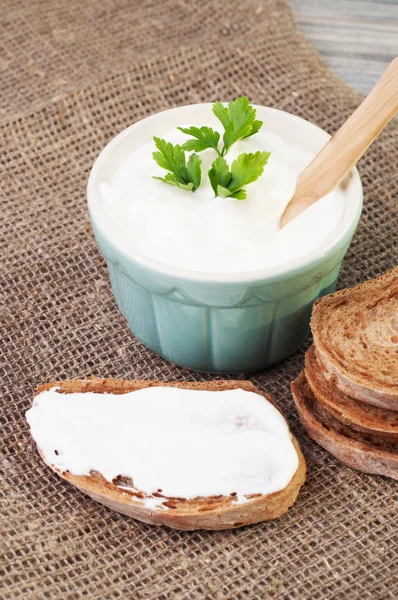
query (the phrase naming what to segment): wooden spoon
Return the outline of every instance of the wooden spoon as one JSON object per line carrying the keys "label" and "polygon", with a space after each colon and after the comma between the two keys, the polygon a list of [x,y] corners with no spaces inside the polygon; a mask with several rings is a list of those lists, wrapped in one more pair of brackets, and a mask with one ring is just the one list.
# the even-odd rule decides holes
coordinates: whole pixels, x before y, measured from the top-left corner
{"label": "wooden spoon", "polygon": [[379,81],[367,97],[358,108],[316,156],[299,177],[295,192],[285,209],[280,220],[280,227],[284,227],[288,223],[315,202],[333,190],[344,178],[365,152],[370,145],[395,114],[398,110],[398,56],[391,63]]}

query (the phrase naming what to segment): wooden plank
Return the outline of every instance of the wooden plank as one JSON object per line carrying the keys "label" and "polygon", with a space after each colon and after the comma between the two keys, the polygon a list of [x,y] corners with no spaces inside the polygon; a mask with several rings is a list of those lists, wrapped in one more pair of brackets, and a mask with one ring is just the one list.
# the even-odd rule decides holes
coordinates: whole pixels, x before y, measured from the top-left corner
{"label": "wooden plank", "polygon": [[289,0],[299,25],[307,37],[316,47],[327,65],[344,80],[361,93],[367,94],[379,78],[390,62],[398,53],[398,0]]}

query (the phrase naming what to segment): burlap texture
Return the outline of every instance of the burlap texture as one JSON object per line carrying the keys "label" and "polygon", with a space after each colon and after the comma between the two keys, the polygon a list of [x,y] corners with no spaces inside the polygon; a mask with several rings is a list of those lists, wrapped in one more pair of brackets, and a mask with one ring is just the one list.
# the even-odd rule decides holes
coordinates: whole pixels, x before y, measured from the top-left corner
{"label": "burlap texture", "polygon": [[[175,1],[52,1],[2,1],[0,22],[1,146],[1,346],[1,493],[2,545],[0,597],[41,599],[110,598],[158,599],[181,598],[385,599],[398,597],[396,508],[396,483],[385,478],[365,475],[346,468],[309,439],[298,422],[288,385],[303,365],[303,349],[278,366],[249,376],[256,385],[270,393],[286,413],[308,460],[308,480],[294,508],[280,520],[229,532],[182,533],[144,525],[107,510],[68,486],[40,462],[23,417],[38,382],[91,375],[170,380],[201,380],[207,377],[172,366],[144,348],[129,331],[113,300],[104,262],[96,246],[88,220],[85,198],[86,179],[93,161],[106,142],[127,125],[151,113],[179,104],[233,98],[245,92],[253,102],[273,106],[298,114],[333,132],[359,103],[360,98],[326,70],[317,55],[296,28],[287,5],[281,0]],[[365,192],[365,207],[360,227],[342,268],[340,288],[378,275],[397,263],[398,125],[393,122],[359,164]]]}

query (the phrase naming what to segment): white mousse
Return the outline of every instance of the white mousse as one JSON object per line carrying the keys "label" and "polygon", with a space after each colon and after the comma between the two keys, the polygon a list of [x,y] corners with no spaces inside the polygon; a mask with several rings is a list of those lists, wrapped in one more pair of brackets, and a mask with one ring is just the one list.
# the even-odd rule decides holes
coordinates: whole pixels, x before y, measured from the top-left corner
{"label": "white mousse", "polygon": [[32,408],[26,414],[34,439],[47,462],[62,472],[68,471],[76,475],[89,475],[92,470],[100,472],[110,482],[119,475],[132,479],[135,488],[150,495],[160,490],[163,496],[189,498],[236,493],[236,501],[245,503],[247,494],[270,494],[286,487],[298,468],[298,457],[285,419],[275,407],[260,395],[242,390],[212,391],[187,390],[170,387],[153,387],[120,395],[91,393],[59,393],[56,388],[42,392],[35,397]]}
{"label": "white mousse", "polygon": [[[345,206],[345,195],[341,186],[313,205],[283,229],[279,230],[279,218],[294,192],[299,175],[314,156],[276,135],[262,130],[253,136],[234,144],[226,157],[229,164],[242,152],[271,151],[271,156],[262,176],[246,187],[247,199],[242,201],[215,197],[207,173],[216,154],[212,149],[201,152],[202,166],[202,183],[196,192],[188,192],[166,184],[153,178],[167,174],[153,161],[152,152],[157,148],[152,140],[132,150],[125,156],[109,179],[99,184],[99,192],[106,230],[124,251],[133,256],[137,250],[144,255],[169,266],[208,273],[234,273],[258,270],[282,264],[302,256],[318,247],[331,235],[341,221]],[[175,144],[185,142],[189,137],[174,128],[160,136]],[[180,123],[186,127],[196,123]]]}

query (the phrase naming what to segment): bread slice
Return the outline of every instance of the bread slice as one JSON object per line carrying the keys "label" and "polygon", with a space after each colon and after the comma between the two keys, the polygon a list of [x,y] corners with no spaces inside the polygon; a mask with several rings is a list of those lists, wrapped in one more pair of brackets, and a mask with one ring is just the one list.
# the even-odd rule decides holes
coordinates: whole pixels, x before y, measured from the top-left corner
{"label": "bread slice", "polygon": [[[164,498],[162,505],[149,508],[143,502],[148,496],[138,489],[123,489],[133,483],[121,477],[109,482],[99,473],[92,471],[89,476],[80,476],[65,472],[61,472],[51,464],[47,463],[58,475],[97,501],[114,510],[150,524],[163,525],[182,530],[194,530],[201,529],[218,530],[235,528],[254,523],[279,517],[293,505],[305,480],[306,464],[297,440],[291,434],[291,438],[298,455],[299,465],[289,484],[283,490],[267,495],[253,494],[247,502],[241,504],[237,503],[233,493],[229,496],[200,497],[191,499],[181,498]],[[70,380],[38,386],[37,393],[57,386],[60,393],[87,392],[121,394],[153,386],[164,386],[198,390],[222,391],[240,388],[261,395],[266,400],[274,404],[270,397],[260,391],[248,381],[214,381],[202,383],[168,383],[157,381],[133,381],[102,379],[89,379],[87,380]],[[163,498],[162,494],[156,493],[149,497]],[[42,459],[46,462],[45,458],[39,448]]]}
{"label": "bread slice", "polygon": [[312,315],[311,326],[319,364],[326,378],[341,391],[358,400],[391,410],[398,410],[398,267],[378,278],[350,289],[337,292],[321,299],[315,303]]}
{"label": "bread slice", "polygon": [[376,436],[380,439],[398,443],[398,412],[380,408],[360,401],[352,398],[340,391],[328,381],[324,377],[319,367],[316,356],[316,350],[313,344],[305,356],[305,374],[308,382],[313,392],[317,399],[334,417],[354,430],[360,432]]}
{"label": "bread slice", "polygon": [[310,437],[337,458],[350,467],[367,473],[383,475],[398,480],[398,445],[353,430],[336,419],[322,407],[314,395],[303,371],[297,379],[291,383],[291,388],[300,419]]}

